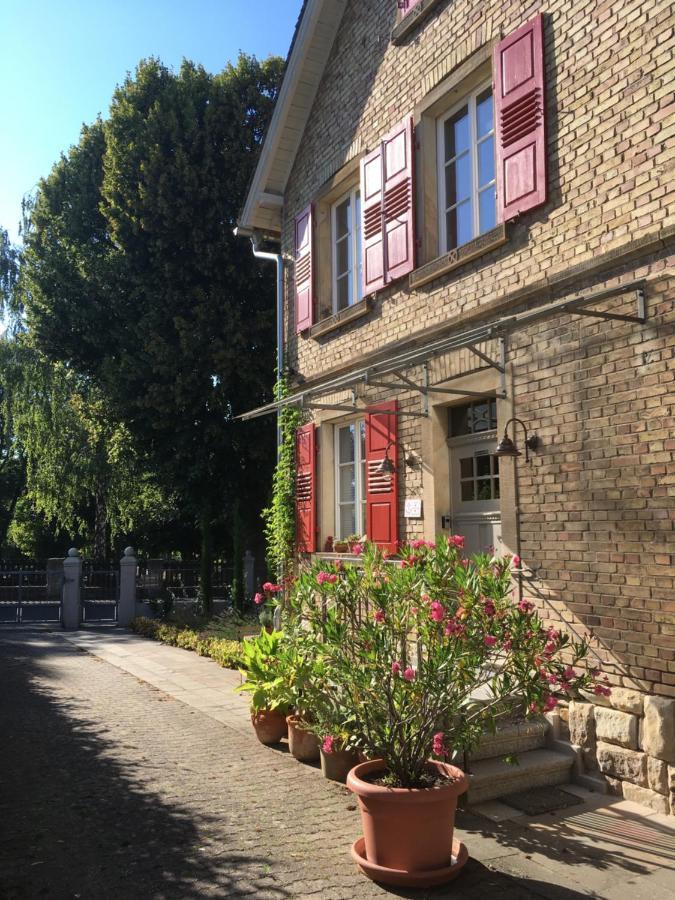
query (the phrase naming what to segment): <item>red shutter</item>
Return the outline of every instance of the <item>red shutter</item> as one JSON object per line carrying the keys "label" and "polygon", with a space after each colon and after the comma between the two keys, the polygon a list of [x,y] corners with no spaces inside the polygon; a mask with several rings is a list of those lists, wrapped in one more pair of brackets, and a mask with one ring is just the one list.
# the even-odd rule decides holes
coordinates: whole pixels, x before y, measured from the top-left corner
{"label": "red shutter", "polygon": [[298,428],[296,432],[296,548],[298,552],[315,552],[316,548],[316,427],[311,423]]}
{"label": "red shutter", "polygon": [[314,297],[313,292],[312,237],[312,206],[310,205],[297,216],[295,222],[295,305],[296,333],[302,332],[313,324]]}
{"label": "red shutter", "polygon": [[399,124],[381,141],[380,146],[365,157],[361,165],[361,189],[363,260],[363,295],[371,294],[390,282],[412,271],[415,264],[414,211],[414,135],[412,119],[408,118]]}
{"label": "red shutter", "polygon": [[502,223],[546,202],[545,74],[543,40],[543,16],[539,14],[494,47],[493,65],[495,87],[497,219]]}
{"label": "red shutter", "polygon": [[[398,543],[398,529],[397,418],[392,412],[398,407],[395,400],[371,408],[366,417],[366,529],[367,537],[383,549],[396,552]],[[381,473],[379,469],[382,461],[387,454],[395,467],[394,473]]]}
{"label": "red shutter", "polygon": [[422,1],[420,0],[398,0],[398,6],[402,9],[404,17],[409,12]]}

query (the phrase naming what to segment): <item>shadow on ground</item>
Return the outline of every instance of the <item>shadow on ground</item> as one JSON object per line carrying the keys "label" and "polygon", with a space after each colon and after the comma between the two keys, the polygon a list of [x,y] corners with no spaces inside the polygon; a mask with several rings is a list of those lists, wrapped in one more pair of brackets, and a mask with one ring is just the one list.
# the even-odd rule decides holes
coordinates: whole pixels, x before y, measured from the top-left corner
{"label": "shadow on ground", "polygon": [[0,720],[3,724],[0,745],[0,896],[5,900],[32,900],[43,897],[64,898],[186,898],[206,895],[202,889],[208,884],[219,897],[262,896],[281,899],[290,895],[279,885],[270,885],[268,860],[257,856],[255,850],[236,853],[231,847],[220,862],[217,848],[208,846],[209,821],[201,816],[198,826],[192,813],[166,797],[141,789],[134,777],[134,767],[113,758],[113,732],[83,715],[81,702],[67,700],[67,682],[59,685],[58,697],[51,686],[58,662],[81,653],[68,645],[52,642],[45,649],[45,636],[4,632],[0,637]]}

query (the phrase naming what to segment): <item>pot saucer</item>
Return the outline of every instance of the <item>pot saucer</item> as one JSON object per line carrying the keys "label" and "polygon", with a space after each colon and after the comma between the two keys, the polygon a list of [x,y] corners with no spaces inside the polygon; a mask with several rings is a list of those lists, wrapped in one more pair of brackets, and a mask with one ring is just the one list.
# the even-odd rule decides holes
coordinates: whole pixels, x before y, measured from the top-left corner
{"label": "pot saucer", "polygon": [[371,862],[365,856],[365,839],[361,836],[353,844],[351,848],[351,855],[361,872],[373,881],[388,885],[406,887],[430,887],[443,884],[455,878],[462,870],[469,858],[466,845],[454,838],[452,845],[452,860],[449,866],[422,871],[409,872],[402,870],[387,868]]}

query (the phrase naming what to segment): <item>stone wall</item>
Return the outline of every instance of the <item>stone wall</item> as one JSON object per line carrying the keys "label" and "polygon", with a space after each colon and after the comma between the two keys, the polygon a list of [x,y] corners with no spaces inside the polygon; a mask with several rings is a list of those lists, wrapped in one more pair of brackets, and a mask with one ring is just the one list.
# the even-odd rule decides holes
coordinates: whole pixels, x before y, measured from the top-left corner
{"label": "stone wall", "polygon": [[572,744],[580,750],[587,772],[601,774],[607,782],[612,792],[647,806],[660,813],[675,815],[675,700],[646,694],[616,687],[608,698],[588,697],[588,702],[574,701],[569,704],[569,733]]}

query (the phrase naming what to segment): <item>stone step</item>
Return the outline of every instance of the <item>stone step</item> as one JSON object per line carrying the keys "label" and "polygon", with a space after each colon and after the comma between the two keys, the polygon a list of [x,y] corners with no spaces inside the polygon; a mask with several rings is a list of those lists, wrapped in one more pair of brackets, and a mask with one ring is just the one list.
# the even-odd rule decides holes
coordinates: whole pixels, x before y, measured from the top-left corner
{"label": "stone step", "polygon": [[534,749],[518,755],[518,764],[512,765],[506,762],[501,757],[478,760],[471,763],[471,781],[467,798],[469,805],[503,797],[530,788],[567,783],[571,780],[573,760],[569,755],[550,750]]}
{"label": "stone step", "polygon": [[521,754],[527,751],[546,748],[548,723],[543,719],[523,719],[498,725],[496,734],[486,733],[481,739],[477,747],[468,755],[471,762],[514,754]]}

